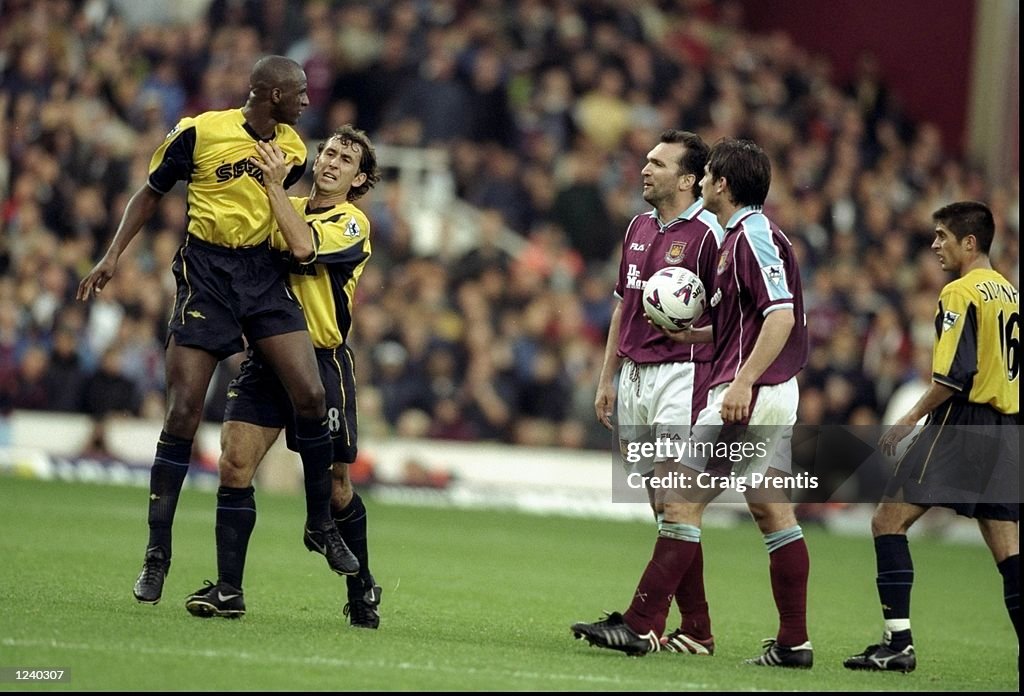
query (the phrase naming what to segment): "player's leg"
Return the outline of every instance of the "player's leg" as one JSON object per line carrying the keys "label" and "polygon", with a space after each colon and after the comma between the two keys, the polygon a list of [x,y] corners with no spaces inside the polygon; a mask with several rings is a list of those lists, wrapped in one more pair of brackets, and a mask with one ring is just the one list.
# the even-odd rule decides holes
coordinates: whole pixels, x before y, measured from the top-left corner
{"label": "player's leg", "polygon": [[380,625],[379,607],[382,591],[370,572],[367,536],[367,512],[363,501],[352,485],[349,464],[355,462],[358,452],[358,434],[357,399],[353,355],[345,345],[331,351],[317,350],[317,356],[322,382],[325,388],[329,426],[331,431],[334,451],[331,503],[332,517],[341,537],[359,562],[359,574],[346,576],[347,602],[343,610],[353,626],[374,629]]}
{"label": "player's leg", "polygon": [[[681,616],[681,622],[678,628],[663,638],[663,645],[668,650],[685,654],[712,655],[715,647],[704,581],[703,566],[703,546],[700,540],[700,524],[694,526],[697,547],[692,561],[680,581],[675,593],[675,601]],[[707,405],[708,395],[707,383],[711,374],[710,363],[687,363],[679,366],[670,376],[675,388],[659,390],[660,397],[669,399],[669,405],[674,411],[669,419],[684,424],[694,424]],[[692,471],[687,475],[695,475]]]}
{"label": "player's leg", "polygon": [[262,357],[278,376],[291,401],[295,412],[293,436],[303,464],[306,505],[306,522],[303,539],[307,548],[325,555],[332,570],[343,575],[355,574],[358,570],[357,561],[338,533],[331,517],[330,506],[333,450],[326,412],[325,392],[309,335],[307,331],[293,331],[256,340],[256,347]]}
{"label": "player's leg", "polygon": [[[806,619],[807,589],[809,570],[809,555],[802,531],[794,514],[794,505],[788,501],[785,490],[766,488],[753,493],[747,490],[748,508],[763,537],[769,556],[770,579],[773,596],[779,616],[779,629],[775,638],[765,642],[765,653],[747,661],[750,665],[809,668],[813,665],[813,651],[808,636]],[[768,477],[783,476],[784,472],[771,468],[767,472]]]}
{"label": "player's leg", "polygon": [[200,589],[186,600],[186,608],[191,614],[204,618],[214,616],[239,619],[245,612],[242,588],[244,567],[249,540],[256,521],[256,505],[252,483],[257,467],[278,436],[281,428],[260,426],[245,422],[231,420],[224,423],[221,432],[221,456],[218,463],[220,483],[217,493],[216,525],[215,530],[218,572],[218,582]]}
{"label": "player's leg", "polygon": [[876,584],[882,609],[885,627],[882,642],[867,647],[864,651],[845,660],[843,665],[850,669],[910,672],[916,668],[916,655],[913,648],[910,618],[910,603],[914,577],[913,563],[907,538],[908,531],[917,520],[927,512],[927,507],[895,500],[886,500],[877,506],[871,522],[877,566]]}
{"label": "player's leg", "polygon": [[[696,552],[700,537],[693,534],[699,527],[703,503],[685,503],[678,500],[665,499],[666,520],[660,525],[652,556],[641,577],[629,607],[625,613],[612,612],[605,619],[592,623],[579,622],[572,626],[573,635],[593,645],[639,655],[660,650],[661,640],[672,599]],[[695,523],[678,521],[686,519]]]}
{"label": "player's leg", "polygon": [[172,526],[178,500],[189,466],[194,437],[199,424],[207,390],[218,361],[217,357],[201,349],[178,345],[173,336],[169,341],[166,353],[167,407],[163,429],[159,437],[151,473],[148,515],[149,537],[143,568],[134,585],[134,597],[141,602],[155,604],[160,600],[165,577],[169,570],[172,550]]}
{"label": "player's leg", "polygon": [[[1016,520],[988,519],[978,518],[978,524],[986,543],[991,551],[1003,581],[1004,602],[1019,640],[1020,579],[1019,572],[1019,524]],[[1008,508],[1018,506],[1014,505],[997,506]],[[1020,512],[1014,512],[1015,517]]]}
{"label": "player's leg", "polygon": [[346,577],[348,599],[343,613],[348,616],[351,624],[356,627],[377,629],[380,621],[379,608],[382,591],[370,571],[367,537],[367,511],[359,494],[353,490],[349,473],[349,463],[335,462],[333,472],[332,510],[335,523],[343,539],[359,562],[359,575]]}

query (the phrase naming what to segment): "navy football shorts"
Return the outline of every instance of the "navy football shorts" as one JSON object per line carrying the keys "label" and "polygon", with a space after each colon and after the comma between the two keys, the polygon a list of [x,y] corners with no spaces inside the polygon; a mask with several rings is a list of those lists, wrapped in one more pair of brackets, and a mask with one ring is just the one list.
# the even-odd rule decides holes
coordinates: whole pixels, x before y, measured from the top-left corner
{"label": "navy football shorts", "polygon": [[223,359],[244,349],[242,338],[243,332],[251,344],[263,338],[308,329],[302,309],[285,282],[285,271],[268,245],[240,248],[230,248],[209,244],[189,234],[175,256],[172,267],[177,287],[174,309],[168,326],[170,334],[178,345],[199,348]]}
{"label": "navy football shorts", "polygon": [[1003,414],[988,406],[951,398],[930,414],[927,423],[916,436],[898,462],[885,492],[888,497],[923,506],[938,506],[952,509],[960,515],[981,519],[1018,521],[1020,500],[1019,483],[1019,434],[1018,415]]}
{"label": "navy football shorts", "polygon": [[[294,412],[288,395],[275,372],[250,350],[247,358],[242,364],[240,374],[229,385],[224,421],[240,421],[263,427],[285,428],[287,446],[293,451],[298,451],[294,439]],[[315,349],[320,375],[326,394],[328,424],[334,448],[334,462],[351,463],[355,461],[357,450],[357,427],[356,394],[352,353],[345,345],[335,349]]]}

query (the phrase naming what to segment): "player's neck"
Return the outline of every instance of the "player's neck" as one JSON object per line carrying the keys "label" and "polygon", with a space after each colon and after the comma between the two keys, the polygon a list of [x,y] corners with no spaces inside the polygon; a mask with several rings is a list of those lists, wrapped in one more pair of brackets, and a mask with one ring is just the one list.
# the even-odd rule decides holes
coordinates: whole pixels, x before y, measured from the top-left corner
{"label": "player's neck", "polygon": [[663,202],[660,206],[654,207],[659,220],[662,224],[666,224],[676,219],[685,211],[692,206],[695,200],[691,195],[680,195],[671,200]]}
{"label": "player's neck", "polygon": [[309,199],[309,206],[314,209],[327,208],[343,203],[347,200],[347,191],[343,193],[337,193],[330,195],[320,193],[314,185],[311,191]]}
{"label": "player's neck", "polygon": [[257,135],[264,139],[269,138],[274,135],[277,123],[278,122],[263,112],[264,111],[248,102],[242,108],[242,112],[247,124]]}
{"label": "player's neck", "polygon": [[736,213],[744,207],[730,202],[723,202],[720,210],[716,214],[719,223],[722,228],[725,229],[730,221]]}
{"label": "player's neck", "polygon": [[973,270],[991,270],[992,268],[989,256],[985,254],[979,254],[970,260],[966,260],[964,264],[961,267],[959,275],[960,277],[964,277]]}

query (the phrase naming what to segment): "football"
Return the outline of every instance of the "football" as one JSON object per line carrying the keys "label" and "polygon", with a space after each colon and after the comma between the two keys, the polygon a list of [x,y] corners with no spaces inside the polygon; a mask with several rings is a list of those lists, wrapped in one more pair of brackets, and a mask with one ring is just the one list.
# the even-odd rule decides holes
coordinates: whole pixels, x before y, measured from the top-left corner
{"label": "football", "polygon": [[687,328],[700,317],[705,308],[706,300],[705,289],[700,279],[691,271],[682,267],[666,267],[653,274],[644,287],[642,298],[645,313],[655,324],[669,331],[679,331]]}

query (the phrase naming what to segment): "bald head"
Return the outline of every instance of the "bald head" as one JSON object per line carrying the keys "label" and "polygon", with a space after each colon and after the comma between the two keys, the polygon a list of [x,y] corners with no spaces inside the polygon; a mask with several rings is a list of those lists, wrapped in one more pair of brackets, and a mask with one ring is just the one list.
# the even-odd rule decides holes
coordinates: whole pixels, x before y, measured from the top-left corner
{"label": "bald head", "polygon": [[294,125],[305,107],[309,104],[307,92],[307,81],[306,76],[300,65],[294,61],[283,56],[272,55],[261,58],[254,66],[250,78],[250,95],[245,107],[246,119],[262,136],[267,134],[275,123]]}
{"label": "bald head", "polygon": [[254,66],[250,78],[250,86],[253,91],[264,92],[277,88],[281,88],[293,85],[304,80],[304,74],[300,65],[291,59],[277,55],[270,55],[259,59]]}

